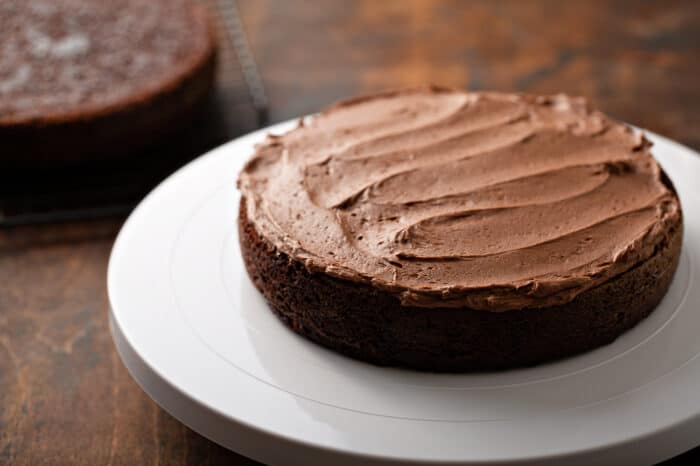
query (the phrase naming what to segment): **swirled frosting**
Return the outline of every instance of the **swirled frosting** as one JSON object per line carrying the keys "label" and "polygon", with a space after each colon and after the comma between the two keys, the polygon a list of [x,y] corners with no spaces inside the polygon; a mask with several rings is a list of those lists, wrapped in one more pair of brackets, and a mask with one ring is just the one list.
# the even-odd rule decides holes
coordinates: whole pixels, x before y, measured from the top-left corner
{"label": "swirled frosting", "polygon": [[470,93],[433,87],[388,93],[341,102],[317,116],[301,120],[297,129],[282,135],[269,135],[239,175],[239,188],[246,201],[247,216],[258,232],[279,250],[314,270],[352,281],[369,283],[396,295],[404,305],[428,307],[469,307],[493,312],[566,303],[585,290],[602,283],[649,258],[680,219],[680,207],[676,196],[662,180],[661,170],[649,152],[650,144],[642,135],[588,107],[583,99],[561,95],[540,97],[493,93]]}

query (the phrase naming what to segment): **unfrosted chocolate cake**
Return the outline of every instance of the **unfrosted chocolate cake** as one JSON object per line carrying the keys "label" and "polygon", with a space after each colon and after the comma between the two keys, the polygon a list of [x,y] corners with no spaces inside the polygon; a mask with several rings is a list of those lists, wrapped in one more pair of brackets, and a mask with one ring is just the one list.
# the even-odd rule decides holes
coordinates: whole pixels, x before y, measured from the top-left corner
{"label": "unfrosted chocolate cake", "polygon": [[240,243],[249,275],[280,318],[295,331],[327,347],[373,363],[436,371],[491,370],[530,365],[579,353],[610,342],[648,315],[666,293],[678,263],[682,237],[681,206],[670,182],[650,153],[650,143],[640,134],[590,108],[582,98],[462,92],[438,87],[385,93],[341,102],[315,117],[302,120],[297,129],[280,136],[269,136],[243,169],[238,182],[242,197],[239,214]]}
{"label": "unfrosted chocolate cake", "polygon": [[215,41],[212,21],[203,7],[190,0],[1,0],[0,6],[0,161],[3,167],[112,157],[125,155],[170,135],[186,122],[192,110],[212,85],[215,60]]}

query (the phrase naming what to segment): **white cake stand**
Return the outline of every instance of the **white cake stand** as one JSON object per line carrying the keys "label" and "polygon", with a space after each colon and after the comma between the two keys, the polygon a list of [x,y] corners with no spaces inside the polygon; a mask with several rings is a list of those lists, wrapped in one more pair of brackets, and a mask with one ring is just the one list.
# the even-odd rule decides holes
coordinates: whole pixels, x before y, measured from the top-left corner
{"label": "white cake stand", "polygon": [[568,465],[652,464],[700,444],[700,287],[697,282],[700,259],[700,156],[689,149],[654,134],[654,153],[678,188],[685,215],[685,237],[680,265],[667,297],[648,319],[609,345],[580,356],[532,368],[476,375],[440,375],[376,367],[337,355],[290,333],[271,313],[245,273],[238,246],[236,223],[239,196],[235,187],[237,172],[267,131],[279,133],[292,127],[289,122],[236,139],[189,164],[162,183],[133,212],[116,240],[109,266],[108,281],[113,339],[124,362],[138,383],[160,406],[188,426],[221,445],[265,463],[317,465],[361,463],[366,464],[546,464],[564,462]]}

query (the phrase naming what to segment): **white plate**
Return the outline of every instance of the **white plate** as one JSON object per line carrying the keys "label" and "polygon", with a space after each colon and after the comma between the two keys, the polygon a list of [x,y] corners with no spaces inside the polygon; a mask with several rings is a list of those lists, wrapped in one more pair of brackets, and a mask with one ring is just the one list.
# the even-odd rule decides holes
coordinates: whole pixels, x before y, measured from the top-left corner
{"label": "white plate", "polygon": [[239,197],[234,183],[238,170],[267,131],[282,132],[294,123],[287,122],[230,142],[184,167],[156,188],[133,212],[116,240],[109,265],[108,282],[113,337],[123,361],[139,384],[158,404],[188,426],[216,442],[262,462],[279,464],[414,463],[483,463],[652,464],[700,444],[700,287],[695,283],[700,262],[700,201],[695,187],[700,177],[700,157],[689,149],[653,134],[654,152],[679,190],[685,216],[685,239],[680,265],[667,297],[650,317],[610,345],[571,359],[527,369],[475,375],[440,375],[376,367],[332,353],[291,333],[273,315],[247,277],[239,252],[236,224]]}

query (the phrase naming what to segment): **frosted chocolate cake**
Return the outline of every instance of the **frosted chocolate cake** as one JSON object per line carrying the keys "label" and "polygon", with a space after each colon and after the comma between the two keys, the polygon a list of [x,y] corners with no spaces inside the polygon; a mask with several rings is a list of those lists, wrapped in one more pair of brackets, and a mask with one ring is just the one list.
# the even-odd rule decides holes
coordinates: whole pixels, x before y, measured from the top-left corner
{"label": "frosted chocolate cake", "polygon": [[385,93],[341,102],[285,134],[267,137],[241,172],[238,183],[242,196],[239,213],[240,242],[248,273],[273,310],[294,331],[329,348],[372,363],[435,371],[493,370],[535,364],[579,353],[610,342],[648,315],[665,295],[675,271],[681,247],[682,221],[680,205],[672,185],[650,153],[650,142],[627,126],[589,108],[583,99],[564,96],[535,96],[492,93],[470,93],[439,88],[429,88]]}

